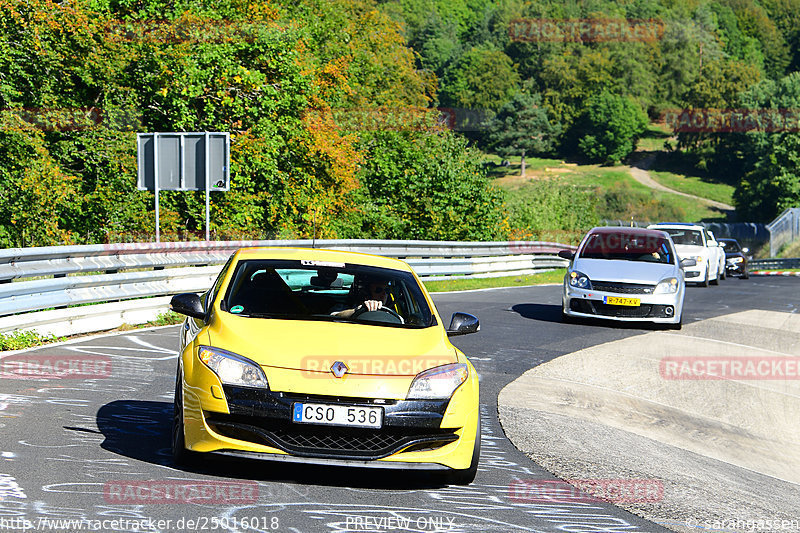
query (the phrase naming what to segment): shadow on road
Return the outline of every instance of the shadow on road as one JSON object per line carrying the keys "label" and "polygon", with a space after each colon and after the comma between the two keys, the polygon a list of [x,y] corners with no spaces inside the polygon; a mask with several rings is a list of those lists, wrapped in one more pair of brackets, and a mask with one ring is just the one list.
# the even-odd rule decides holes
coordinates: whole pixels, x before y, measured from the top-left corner
{"label": "shadow on road", "polygon": [[561,305],[536,304],[528,303],[530,304],[518,304],[513,306],[512,310],[524,318],[548,322],[553,322],[557,323],[561,322]]}
{"label": "shadow on road", "polygon": [[426,472],[413,472],[408,470],[341,467],[282,463],[271,461],[249,460],[220,456],[202,455],[189,467],[178,466],[173,461],[170,448],[173,404],[168,402],[129,400],[119,400],[103,405],[96,414],[97,426],[105,438],[101,446],[108,451],[142,462],[174,468],[190,474],[198,474],[229,479],[233,478],[287,483],[292,484],[381,489],[420,489],[441,487],[445,484],[441,476]]}
{"label": "shadow on road", "polygon": [[142,401],[132,400],[117,400],[104,405],[98,411],[96,417],[97,426],[105,438],[101,446],[107,450],[137,460],[160,465],[171,465],[170,444],[170,429],[173,407],[171,402]]}

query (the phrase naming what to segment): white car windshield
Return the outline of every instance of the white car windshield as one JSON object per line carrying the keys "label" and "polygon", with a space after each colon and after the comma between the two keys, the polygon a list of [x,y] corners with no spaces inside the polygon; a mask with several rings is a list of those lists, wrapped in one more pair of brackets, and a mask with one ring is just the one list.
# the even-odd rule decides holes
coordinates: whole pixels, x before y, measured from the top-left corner
{"label": "white car windshield", "polygon": [[670,228],[661,230],[669,233],[675,245],[687,245],[702,246],[704,245],[702,235],[699,230],[685,229],[674,229]]}

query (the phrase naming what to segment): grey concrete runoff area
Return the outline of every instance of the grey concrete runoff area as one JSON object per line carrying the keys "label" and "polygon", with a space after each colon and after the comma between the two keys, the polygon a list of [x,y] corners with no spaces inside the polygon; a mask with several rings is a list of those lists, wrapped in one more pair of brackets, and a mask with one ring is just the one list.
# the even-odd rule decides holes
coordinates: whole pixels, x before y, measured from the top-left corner
{"label": "grey concrete runoff area", "polygon": [[[547,362],[526,372],[501,390],[497,404],[502,427],[516,447],[558,477],[568,480],[658,480],[660,492],[657,498],[634,498],[617,504],[635,514],[678,532],[717,531],[800,531],[800,386],[797,364],[800,353],[800,314],[750,309],[685,325],[681,331],[655,331],[586,348]],[[745,363],[733,372],[735,360]],[[704,367],[691,366],[700,359]]]}

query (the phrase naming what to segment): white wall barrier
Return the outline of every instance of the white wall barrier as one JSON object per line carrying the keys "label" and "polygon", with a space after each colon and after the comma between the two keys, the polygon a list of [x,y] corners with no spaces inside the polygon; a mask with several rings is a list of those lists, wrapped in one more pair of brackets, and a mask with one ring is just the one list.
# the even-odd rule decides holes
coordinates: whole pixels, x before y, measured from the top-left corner
{"label": "white wall barrier", "polygon": [[438,280],[456,277],[471,278],[522,275],[564,267],[569,263],[555,254],[562,249],[575,250],[574,246],[548,242],[525,241],[490,242],[346,240],[296,240],[292,241],[228,241],[161,243],[143,243],[4,249],[0,250],[0,333],[30,330],[45,335],[61,336],[112,329],[123,324],[139,324],[153,319],[168,309],[171,295],[183,292],[203,292],[209,288],[225,261],[238,248],[253,246],[310,247],[356,251],[404,259],[423,280]]}

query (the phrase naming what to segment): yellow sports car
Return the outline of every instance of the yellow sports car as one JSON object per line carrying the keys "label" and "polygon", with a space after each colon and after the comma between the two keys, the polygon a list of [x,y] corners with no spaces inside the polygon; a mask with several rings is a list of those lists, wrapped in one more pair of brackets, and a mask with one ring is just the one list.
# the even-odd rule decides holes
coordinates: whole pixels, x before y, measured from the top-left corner
{"label": "yellow sports car", "polygon": [[447,336],[479,331],[478,318],[465,313],[455,313],[446,331],[430,297],[411,268],[401,260],[350,252],[275,247],[242,249],[233,254],[210,289],[202,295],[187,293],[173,296],[171,309],[187,316],[182,326],[174,405],[172,448],[177,463],[196,458],[200,452],[284,461],[365,467],[441,470],[448,482],[467,484],[476,476],[480,446],[478,377],[467,357],[450,343]]}

